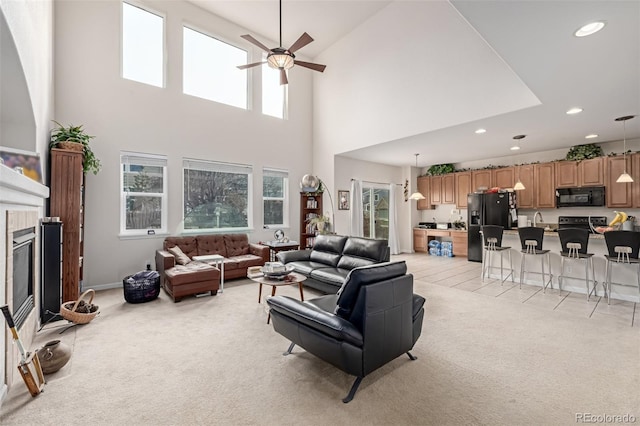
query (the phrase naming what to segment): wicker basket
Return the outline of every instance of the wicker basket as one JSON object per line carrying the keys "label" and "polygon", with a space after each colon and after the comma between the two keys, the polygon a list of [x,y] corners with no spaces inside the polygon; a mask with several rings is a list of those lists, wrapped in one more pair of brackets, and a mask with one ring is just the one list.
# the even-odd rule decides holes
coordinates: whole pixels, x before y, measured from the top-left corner
{"label": "wicker basket", "polygon": [[98,309],[96,312],[88,313],[83,313],[75,312],[79,303],[86,296],[84,295],[90,294],[88,303],[91,304],[92,303],[95,292],[93,289],[89,289],[81,294],[78,300],[74,301],[67,302],[62,304],[60,308],[60,315],[65,319],[71,322],[78,324],[84,324],[89,323],[98,313]]}
{"label": "wicker basket", "polygon": [[79,151],[79,152],[83,151],[83,145],[82,143],[66,141],[65,141],[57,143],[57,147],[63,149],[75,151]]}

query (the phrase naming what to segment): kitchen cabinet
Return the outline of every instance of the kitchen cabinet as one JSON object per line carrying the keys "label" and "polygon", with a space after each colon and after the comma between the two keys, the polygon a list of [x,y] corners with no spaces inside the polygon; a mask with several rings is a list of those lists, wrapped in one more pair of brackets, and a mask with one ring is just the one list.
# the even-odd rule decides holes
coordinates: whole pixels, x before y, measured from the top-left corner
{"label": "kitchen cabinet", "polygon": [[441,192],[441,196],[442,204],[455,204],[455,179],[454,174],[447,174],[442,176]]}
{"label": "kitchen cabinet", "polygon": [[604,171],[605,157],[598,157],[596,158],[580,161],[578,165],[579,186],[605,186]]}
{"label": "kitchen cabinet", "polygon": [[556,188],[571,188],[579,186],[578,169],[579,161],[560,161],[556,163],[556,174],[555,172],[556,180]]}
{"label": "kitchen cabinet", "polygon": [[515,167],[501,167],[503,168],[492,169],[492,179],[493,187],[508,188],[513,188],[515,182],[514,175]]}
{"label": "kitchen cabinet", "polygon": [[534,166],[535,208],[554,208],[556,200],[555,191],[555,163],[543,163],[541,164],[535,164]]}
{"label": "kitchen cabinet", "polygon": [[413,228],[413,247],[415,252],[428,252],[427,243],[427,229],[417,229]]}
{"label": "kitchen cabinet", "polygon": [[632,188],[632,202],[634,208],[640,208],[640,153],[636,153],[631,155],[632,170],[628,171],[631,175],[634,180],[635,181],[631,184]]}
{"label": "kitchen cabinet", "polygon": [[[625,170],[625,158],[622,156],[615,156],[606,158],[605,176],[607,208],[629,208],[633,206],[632,191],[632,183],[617,183],[616,180]],[[629,155],[626,159],[626,169],[628,173],[633,173],[632,166],[632,159]]]}
{"label": "kitchen cabinet", "polygon": [[451,231],[451,236],[453,244],[453,252],[454,256],[467,257],[468,253],[468,236],[467,231]]}
{"label": "kitchen cabinet", "polygon": [[472,171],[472,192],[476,192],[479,188],[483,187],[487,189],[492,187],[492,171],[488,169],[486,170],[480,170]]}
{"label": "kitchen cabinet", "polygon": [[526,189],[517,191],[517,204],[518,208],[535,208],[535,196],[534,173],[534,165],[532,164],[516,166],[516,180],[520,179]]}
{"label": "kitchen cabinet", "polygon": [[418,210],[428,210],[433,208],[433,207],[430,201],[431,194],[430,193],[430,176],[421,176],[417,178],[417,187],[418,191],[426,198],[423,200],[418,200],[416,204]]}
{"label": "kitchen cabinet", "polygon": [[431,176],[430,181],[430,200],[432,205],[437,205],[442,204],[442,176]]}
{"label": "kitchen cabinet", "polygon": [[[468,194],[472,192],[471,187],[471,172],[459,172],[455,174],[455,178],[456,204],[457,208],[462,208],[466,209],[468,205],[467,200]],[[640,194],[639,197],[640,200]]]}

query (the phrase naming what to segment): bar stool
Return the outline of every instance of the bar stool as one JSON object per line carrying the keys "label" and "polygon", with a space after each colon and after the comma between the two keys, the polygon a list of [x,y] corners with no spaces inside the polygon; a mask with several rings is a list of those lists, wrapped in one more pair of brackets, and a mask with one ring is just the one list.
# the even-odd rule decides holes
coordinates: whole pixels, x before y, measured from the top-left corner
{"label": "bar stool", "polygon": [[[518,228],[519,237],[521,242],[522,254],[520,276],[520,289],[524,278],[525,269],[526,257],[531,256],[536,257],[541,256],[541,265],[543,294],[546,290],[546,286],[553,288],[551,271],[549,250],[542,250],[543,243],[544,231],[542,228],[534,227],[525,227],[523,228]],[[545,271],[544,264],[545,256],[549,267],[549,280],[547,281],[545,277]]]}
{"label": "bar stool", "polygon": [[[612,283],[611,281],[612,267],[616,264],[638,264],[637,276],[639,293],[640,291],[640,262],[638,255],[640,248],[640,232],[626,231],[610,231],[604,233],[606,243],[609,254],[605,256],[607,262],[605,276],[605,291],[607,295],[608,304],[610,303],[611,287]],[[620,285],[631,286],[626,284],[615,284]]]}
{"label": "bar stool", "polygon": [[587,253],[590,232],[586,229],[574,228],[565,228],[558,231],[562,249],[560,253],[561,257],[561,271],[558,280],[559,290],[562,290],[562,281],[564,277],[564,265],[566,259],[577,260],[585,260],[585,278],[587,293],[587,301],[589,301],[591,292],[589,286],[589,265],[590,267],[593,280],[593,292],[595,293],[597,283],[595,277],[592,253]]}
{"label": "bar stool", "polygon": [[[493,253],[496,252],[500,254],[500,275],[501,283],[503,284],[505,280],[511,276],[511,280],[514,281],[513,274],[513,270],[511,254],[511,247],[502,247],[502,240],[504,228],[505,227],[493,225],[486,225],[481,227],[483,242],[482,271],[482,281],[484,281],[485,273],[489,277],[492,266],[492,261]],[[508,275],[503,278],[503,252],[508,252],[510,271]]]}

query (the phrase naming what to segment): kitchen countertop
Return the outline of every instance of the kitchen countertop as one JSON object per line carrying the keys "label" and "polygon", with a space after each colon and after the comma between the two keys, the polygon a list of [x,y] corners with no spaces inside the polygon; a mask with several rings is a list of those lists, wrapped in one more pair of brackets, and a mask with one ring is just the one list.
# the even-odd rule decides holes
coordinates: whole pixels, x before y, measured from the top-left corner
{"label": "kitchen countertop", "polygon": [[[517,227],[513,229],[509,230],[504,230],[504,234],[507,235],[518,235]],[[545,231],[543,236],[558,237],[558,232],[552,231]],[[589,236],[590,239],[604,239],[604,235],[602,234],[595,234],[591,233]]]}
{"label": "kitchen countertop", "polygon": [[468,231],[466,230],[452,228],[446,229],[431,229],[425,228],[415,227],[412,229],[416,230],[429,231],[436,231],[455,232],[462,232],[466,233]]}

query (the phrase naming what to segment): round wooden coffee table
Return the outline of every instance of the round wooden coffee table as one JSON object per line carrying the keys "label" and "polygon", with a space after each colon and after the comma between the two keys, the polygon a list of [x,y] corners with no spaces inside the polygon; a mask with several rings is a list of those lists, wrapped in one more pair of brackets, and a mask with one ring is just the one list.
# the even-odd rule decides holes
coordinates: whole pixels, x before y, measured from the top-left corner
{"label": "round wooden coffee table", "polygon": [[[303,275],[298,273],[292,272],[286,276],[290,279],[286,280],[271,279],[265,276],[250,278],[252,277],[248,277],[253,281],[259,283],[259,288],[258,303],[261,303],[262,285],[268,285],[272,286],[271,296],[275,296],[277,287],[280,286],[298,284],[299,289],[300,293],[300,300],[304,301],[303,287],[302,283],[307,277]],[[270,321],[270,312],[267,321],[268,325]]]}

